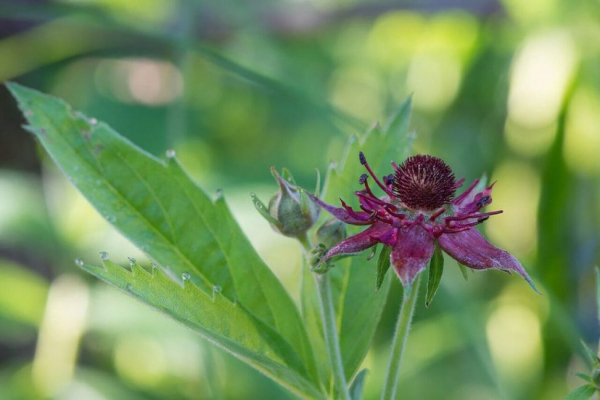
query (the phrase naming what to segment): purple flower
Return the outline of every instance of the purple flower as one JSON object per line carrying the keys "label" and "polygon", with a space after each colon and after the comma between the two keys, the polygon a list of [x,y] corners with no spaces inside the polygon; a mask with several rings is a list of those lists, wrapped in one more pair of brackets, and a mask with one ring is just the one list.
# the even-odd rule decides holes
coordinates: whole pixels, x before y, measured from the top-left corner
{"label": "purple flower", "polygon": [[[418,155],[407,158],[400,166],[392,162],[394,174],[377,179],[361,151],[359,160],[369,173],[361,176],[359,182],[365,189],[355,192],[359,199],[361,211],[355,211],[342,200],[342,208],[330,205],[309,194],[311,199],[338,219],[348,224],[369,226],[367,229],[336,244],[320,259],[321,263],[335,256],[358,253],[379,243],[392,247],[390,262],[405,288],[410,286],[419,272],[425,269],[433,254],[436,240],[442,250],[462,264],[475,270],[498,269],[507,272],[514,271],[523,276],[537,293],[535,286],[518,260],[507,252],[492,245],[474,227],[501,211],[481,212],[481,209],[492,202],[491,193],[494,184],[476,193],[477,180],[461,195],[454,197],[457,188],[461,186],[464,179],[457,181],[450,167],[441,159],[426,155]],[[375,196],[369,183],[369,175],[385,194],[381,197]]]}

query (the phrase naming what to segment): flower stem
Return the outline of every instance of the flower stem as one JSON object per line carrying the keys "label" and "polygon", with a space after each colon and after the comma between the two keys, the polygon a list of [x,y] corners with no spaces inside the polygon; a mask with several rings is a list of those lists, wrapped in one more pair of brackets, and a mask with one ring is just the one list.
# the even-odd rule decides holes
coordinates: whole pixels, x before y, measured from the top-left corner
{"label": "flower stem", "polygon": [[[323,328],[323,332],[327,348],[328,356],[331,366],[335,390],[340,399],[351,400],[345,375],[339,342],[331,291],[329,273],[312,273],[317,290],[319,305],[319,310],[321,317]],[[306,259],[309,260],[309,253],[312,247],[307,236],[298,238],[305,251]]]}
{"label": "flower stem", "polygon": [[313,277],[316,285],[319,299],[321,317],[323,325],[323,329],[333,376],[335,388],[340,397],[344,399],[350,399],[349,391],[344,372],[334,312],[332,301],[330,285],[330,281],[328,273],[323,274],[313,273]]}
{"label": "flower stem", "polygon": [[414,309],[416,302],[422,274],[419,274],[413,283],[411,292],[403,301],[398,318],[392,346],[392,352],[391,354],[384,386],[381,398],[383,400],[394,400],[400,375],[400,368],[405,346],[410,328]]}

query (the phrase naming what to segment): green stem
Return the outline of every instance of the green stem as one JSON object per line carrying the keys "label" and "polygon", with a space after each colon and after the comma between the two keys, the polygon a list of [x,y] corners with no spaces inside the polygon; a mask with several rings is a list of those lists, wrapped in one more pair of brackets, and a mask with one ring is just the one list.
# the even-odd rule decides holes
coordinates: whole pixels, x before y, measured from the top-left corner
{"label": "green stem", "polygon": [[[323,332],[326,344],[329,360],[331,365],[335,391],[340,398],[346,400],[351,400],[345,375],[339,342],[330,284],[329,273],[312,273],[317,290],[319,307],[323,328]],[[305,236],[298,238],[304,249],[307,260],[309,260],[309,253],[312,248],[309,238]]]}
{"label": "green stem", "polygon": [[398,318],[392,346],[392,351],[389,363],[381,400],[391,400],[395,399],[400,373],[400,368],[405,346],[410,328],[414,309],[416,302],[422,274],[419,274],[413,283],[411,291],[408,296],[404,298]]}
{"label": "green stem", "polygon": [[316,285],[320,304],[320,312],[323,326],[323,330],[334,381],[334,385],[339,396],[344,399],[350,399],[348,387],[345,376],[342,360],[339,342],[331,293],[330,281],[328,273],[323,274],[313,273],[313,277]]}

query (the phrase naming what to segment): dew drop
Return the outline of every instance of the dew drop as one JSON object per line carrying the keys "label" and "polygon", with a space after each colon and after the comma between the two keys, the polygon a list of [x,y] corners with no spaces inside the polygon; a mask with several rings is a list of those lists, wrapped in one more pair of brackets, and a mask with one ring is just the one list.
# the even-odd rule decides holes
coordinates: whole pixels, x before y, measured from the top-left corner
{"label": "dew drop", "polygon": [[105,216],[105,217],[109,223],[115,223],[117,219],[114,215],[109,215]]}
{"label": "dew drop", "polygon": [[79,258],[75,259],[75,261],[76,265],[80,267],[84,265],[84,261],[80,258]]}
{"label": "dew drop", "polygon": [[133,257],[128,257],[130,266],[134,266],[135,263],[136,265],[136,259]]}
{"label": "dew drop", "polygon": [[101,259],[104,261],[110,260],[109,259],[109,254],[105,251],[101,251],[103,252],[100,252]]}
{"label": "dew drop", "polygon": [[376,251],[374,250],[368,255],[367,260],[367,261],[371,260],[376,255]]}
{"label": "dew drop", "polygon": [[98,123],[97,119],[93,118],[91,118],[90,117],[89,122],[92,125],[96,125]]}
{"label": "dew drop", "polygon": [[187,281],[191,279],[191,277],[190,273],[186,272],[185,272],[183,273],[182,274],[182,279],[183,281]]}
{"label": "dew drop", "polygon": [[213,288],[213,292],[216,293],[221,293],[222,291],[222,287],[217,285],[214,285]]}
{"label": "dew drop", "polygon": [[175,150],[171,149],[168,149],[166,152],[166,157],[169,158],[173,158],[177,155],[176,154]]}

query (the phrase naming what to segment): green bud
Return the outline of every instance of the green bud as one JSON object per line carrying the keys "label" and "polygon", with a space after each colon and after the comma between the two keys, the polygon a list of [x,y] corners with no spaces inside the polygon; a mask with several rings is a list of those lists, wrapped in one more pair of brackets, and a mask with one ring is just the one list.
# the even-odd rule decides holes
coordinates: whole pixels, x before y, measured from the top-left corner
{"label": "green bud", "polygon": [[335,218],[331,218],[326,221],[320,226],[316,232],[317,241],[325,246],[325,247],[330,248],[346,238],[346,228],[345,224],[341,221]]}
{"label": "green bud", "polygon": [[318,218],[320,210],[318,206],[311,202],[305,192],[301,188],[297,187],[293,178],[289,171],[285,169],[282,172],[283,177],[278,174],[276,170],[272,167],[271,172],[279,184],[279,191],[271,199],[267,208],[253,193],[251,196],[255,206],[259,212],[271,225],[275,231],[289,237],[298,237],[304,235],[314,224]]}

